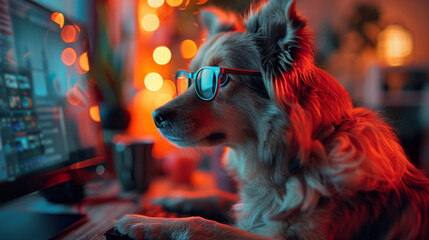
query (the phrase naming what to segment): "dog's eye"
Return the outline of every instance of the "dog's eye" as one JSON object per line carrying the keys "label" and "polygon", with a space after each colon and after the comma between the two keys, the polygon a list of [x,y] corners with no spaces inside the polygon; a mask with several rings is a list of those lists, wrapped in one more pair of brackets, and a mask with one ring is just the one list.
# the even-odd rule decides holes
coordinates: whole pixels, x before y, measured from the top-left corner
{"label": "dog's eye", "polygon": [[224,73],[225,74],[221,74],[220,79],[220,85],[221,87],[225,86],[229,83],[230,79],[229,75]]}

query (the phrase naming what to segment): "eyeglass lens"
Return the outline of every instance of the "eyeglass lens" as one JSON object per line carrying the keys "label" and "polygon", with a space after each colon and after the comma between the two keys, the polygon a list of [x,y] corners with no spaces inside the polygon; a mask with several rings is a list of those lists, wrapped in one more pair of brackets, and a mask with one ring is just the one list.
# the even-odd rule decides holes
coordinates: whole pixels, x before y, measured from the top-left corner
{"label": "eyeglass lens", "polygon": [[176,76],[176,87],[177,95],[180,95],[186,91],[189,86],[189,81],[187,77],[185,72],[179,72]]}
{"label": "eyeglass lens", "polygon": [[198,72],[196,79],[196,88],[198,93],[202,98],[207,99],[211,99],[216,93],[216,85],[217,81],[216,80],[216,76],[215,72],[210,69],[202,69],[202,70]]}

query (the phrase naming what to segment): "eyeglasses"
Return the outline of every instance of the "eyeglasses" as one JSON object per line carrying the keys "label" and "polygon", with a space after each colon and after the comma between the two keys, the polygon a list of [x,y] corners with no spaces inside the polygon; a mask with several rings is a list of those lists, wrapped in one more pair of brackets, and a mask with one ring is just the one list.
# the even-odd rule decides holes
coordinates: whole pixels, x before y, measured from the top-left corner
{"label": "eyeglasses", "polygon": [[195,83],[195,90],[199,98],[205,101],[210,101],[216,98],[219,92],[220,86],[225,85],[229,82],[230,78],[228,74],[246,75],[257,76],[262,76],[260,72],[256,71],[239,69],[218,67],[216,66],[207,66],[201,68],[194,73],[190,73],[184,70],[179,70],[175,75],[176,87],[177,95],[179,95],[185,91],[190,87],[192,83],[191,78]]}

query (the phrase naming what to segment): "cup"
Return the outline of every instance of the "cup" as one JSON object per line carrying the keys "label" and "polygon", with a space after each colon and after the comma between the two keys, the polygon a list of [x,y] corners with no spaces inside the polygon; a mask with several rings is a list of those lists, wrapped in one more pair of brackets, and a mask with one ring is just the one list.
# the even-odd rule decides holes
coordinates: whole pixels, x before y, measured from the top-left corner
{"label": "cup", "polygon": [[153,141],[145,139],[138,139],[120,136],[115,136],[113,141],[112,152],[115,168],[116,175],[124,191],[136,190],[139,192],[145,192],[148,188],[151,181],[153,170],[153,156],[152,158]]}

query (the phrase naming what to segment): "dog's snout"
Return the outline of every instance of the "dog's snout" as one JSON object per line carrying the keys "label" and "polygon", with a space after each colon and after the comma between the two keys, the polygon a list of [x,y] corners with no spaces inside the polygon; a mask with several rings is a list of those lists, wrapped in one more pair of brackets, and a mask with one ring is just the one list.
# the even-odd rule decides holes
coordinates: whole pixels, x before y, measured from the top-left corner
{"label": "dog's snout", "polygon": [[161,107],[153,112],[153,117],[156,127],[160,128],[164,127],[166,122],[172,120],[174,116],[175,115],[173,111],[165,110],[164,111]]}

